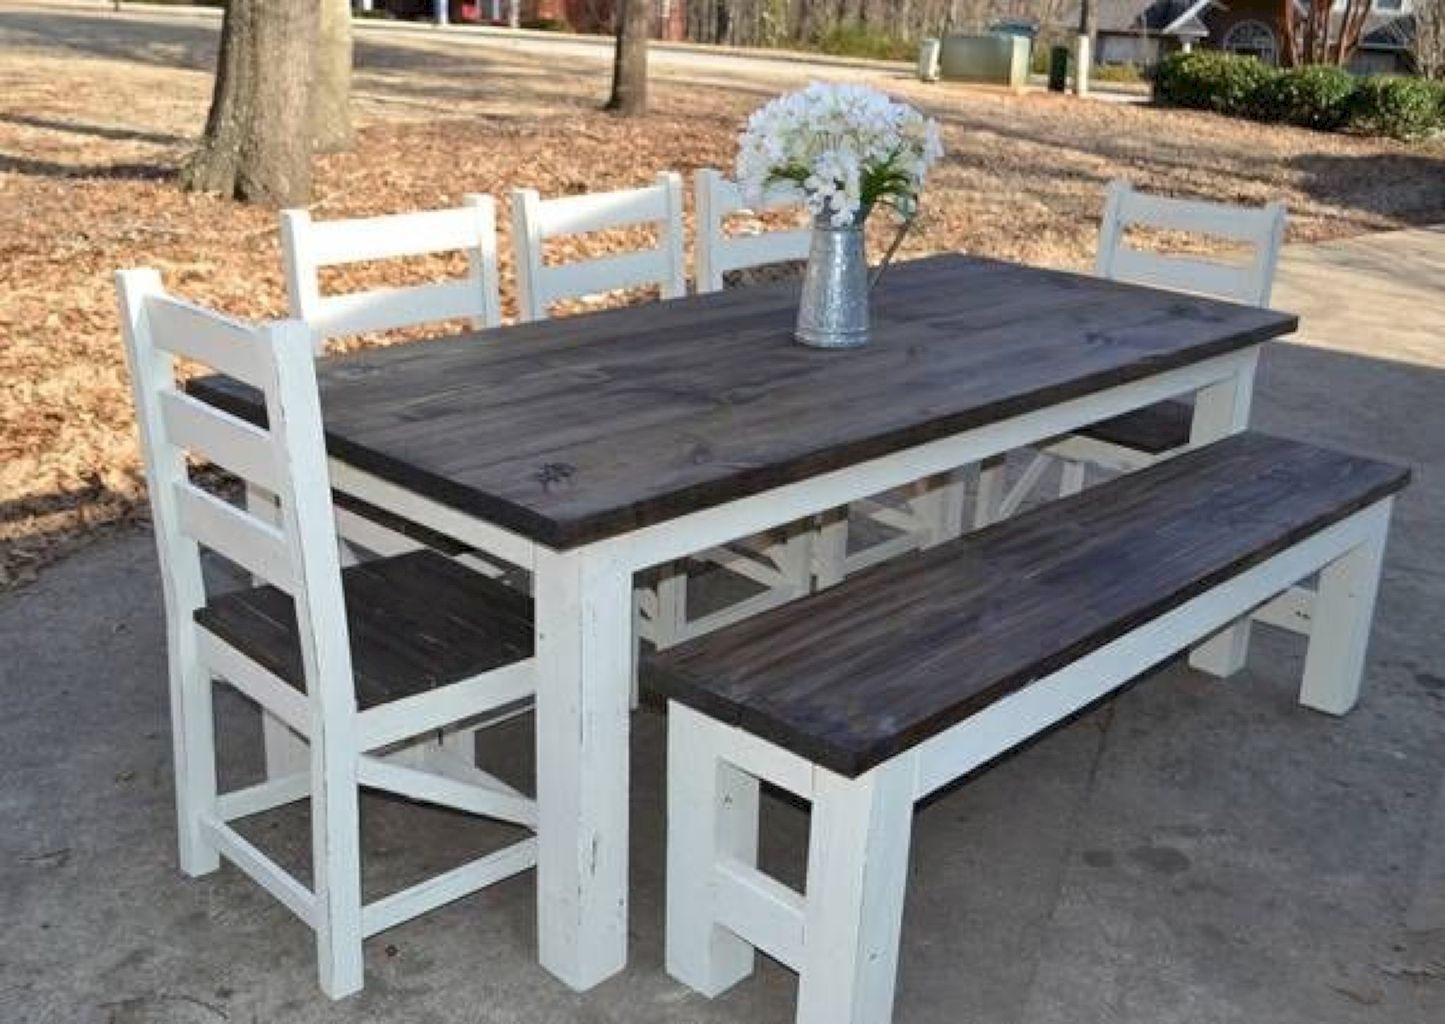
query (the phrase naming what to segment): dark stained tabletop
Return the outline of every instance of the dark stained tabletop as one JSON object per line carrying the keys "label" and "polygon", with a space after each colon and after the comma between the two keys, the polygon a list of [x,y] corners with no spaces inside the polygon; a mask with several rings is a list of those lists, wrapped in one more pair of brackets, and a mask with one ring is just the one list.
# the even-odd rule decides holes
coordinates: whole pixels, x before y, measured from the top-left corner
{"label": "dark stained tabletop", "polygon": [[[369,473],[555,548],[577,546],[1262,342],[1294,330],[1298,319],[1288,314],[961,255],[944,255],[895,266],[873,294],[873,343],[848,352],[810,349],[790,340],[799,291],[796,283],[741,289],[380,349],[324,360],[318,370],[328,447],[332,455]],[[259,416],[254,397],[230,382],[211,378],[191,383],[194,393],[244,415]]]}

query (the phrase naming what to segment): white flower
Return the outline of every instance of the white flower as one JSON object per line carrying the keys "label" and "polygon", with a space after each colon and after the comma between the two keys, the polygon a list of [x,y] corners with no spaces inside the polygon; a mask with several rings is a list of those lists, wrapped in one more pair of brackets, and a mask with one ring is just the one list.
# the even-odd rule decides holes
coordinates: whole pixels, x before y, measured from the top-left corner
{"label": "white flower", "polygon": [[927,172],[943,154],[938,124],[914,109],[866,86],[816,83],[801,91],[781,96],[752,114],[740,139],[736,175],[745,194],[756,201],[771,186],[789,182],[801,188],[808,210],[838,226],[847,225],[877,202],[893,206],[908,216],[915,209]]}

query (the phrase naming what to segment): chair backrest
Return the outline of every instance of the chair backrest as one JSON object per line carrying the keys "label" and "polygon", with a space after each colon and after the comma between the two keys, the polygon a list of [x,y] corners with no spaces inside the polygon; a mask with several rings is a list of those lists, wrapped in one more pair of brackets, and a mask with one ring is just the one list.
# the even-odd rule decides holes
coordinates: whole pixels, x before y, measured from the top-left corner
{"label": "chair backrest", "polygon": [[[1200,294],[1251,305],[1268,306],[1288,215],[1282,202],[1274,201],[1258,208],[1160,197],[1137,192],[1127,181],[1114,181],[1109,186],[1097,252],[1096,274],[1106,278]],[[1235,264],[1204,258],[1147,251],[1129,246],[1125,237],[1130,226],[1203,235],[1251,247],[1249,260]]]}
{"label": "chair backrest", "polygon": [[[192,613],[207,602],[199,552],[208,548],[293,597],[310,700],[317,714],[349,713],[356,705],[318,392],[308,326],[296,320],[260,325],[240,323],[166,294],[156,271],[144,269],[119,272],[117,286],[163,583],[174,673],[195,665],[197,632]],[[268,426],[261,428],[184,393],[176,381],[176,358],[195,362],[257,389],[264,395]],[[278,497],[279,514],[274,522],[234,505],[191,482],[187,468],[188,455],[215,465]]]}
{"label": "chair backrest", "polygon": [[[306,210],[285,210],[281,216],[282,242],[291,315],[311,326],[317,352],[330,337],[393,329],[450,319],[467,318],[476,329],[496,326],[501,320],[495,201],[488,195],[467,195],[461,208],[390,215],[361,219],[315,222]],[[322,267],[433,254],[461,250],[469,257],[469,273],[462,279],[328,296],[320,293],[319,274]]]}
{"label": "chair backrest", "polygon": [[749,204],[738,185],[714,169],[702,169],[694,176],[696,223],[695,246],[695,270],[696,288],[700,293],[722,290],[726,272],[780,262],[807,259],[812,236],[809,229],[764,231],[739,235],[726,235],[725,226],[728,216],[742,212],[760,212],[785,209],[802,210],[802,196],[794,189],[781,188],[768,192],[759,204]]}
{"label": "chair backrest", "polygon": [[[552,304],[559,300],[643,285],[658,285],[663,298],[681,297],[686,292],[682,187],[680,175],[669,172],[658,175],[655,185],[628,190],[544,199],[533,189],[515,189],[511,195],[511,222],[521,315],[524,320],[546,319]],[[593,259],[548,265],[544,259],[546,242],[555,237],[653,224],[658,235],[656,246]]]}

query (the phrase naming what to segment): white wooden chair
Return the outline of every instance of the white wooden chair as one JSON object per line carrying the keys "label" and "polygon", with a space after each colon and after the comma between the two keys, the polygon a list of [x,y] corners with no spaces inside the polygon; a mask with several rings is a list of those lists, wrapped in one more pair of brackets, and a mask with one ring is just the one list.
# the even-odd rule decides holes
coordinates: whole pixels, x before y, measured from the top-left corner
{"label": "white wooden chair", "polygon": [[[495,201],[488,195],[466,195],[463,207],[347,220],[314,222],[306,210],[284,210],[281,215],[282,246],[291,316],[309,325],[318,355],[329,338],[415,326],[450,319],[467,319],[478,330],[501,323]],[[334,295],[322,296],[318,277],[323,267],[451,252],[466,252],[470,271],[463,279]]]}
{"label": "white wooden chair", "polygon": [[[370,786],[415,800],[536,828],[536,803],[461,759],[427,758],[439,774],[417,768],[416,743],[460,723],[505,714],[535,693],[530,599],[427,550],[340,569],[308,325],[293,320],[259,327],[232,321],[166,295],[155,271],[135,270],[117,275],[166,607],[180,863],[187,876],[212,873],[223,855],[316,931],[322,990],[336,998],[363,986],[362,939],[535,865],[536,839],[529,838],[377,901],[362,904],[358,789]],[[225,682],[305,739],[309,756],[300,770],[236,791],[218,794],[212,697],[215,678]],[[306,886],[238,832],[234,821],[309,796],[312,827],[312,885]],[[256,387],[264,395],[268,426],[260,428],[195,399],[176,386],[174,364],[180,356]],[[271,523],[196,487],[188,477],[187,456],[205,459],[279,496],[279,518]],[[201,549],[215,552],[270,584],[207,597],[202,576]]]}
{"label": "white wooden chair", "polygon": [[[495,200],[489,195],[468,194],[462,207],[355,219],[315,222],[305,209],[286,210],[281,213],[281,241],[291,316],[308,324],[318,356],[331,338],[417,326],[452,319],[467,319],[475,330],[500,325],[501,315]],[[468,259],[468,275],[459,279],[333,295],[321,294],[320,271],[325,267],[444,253],[465,252]],[[427,546],[453,556],[468,557],[465,546],[425,531],[340,492],[335,497],[338,527],[352,554],[357,548],[388,557]],[[256,509],[268,496],[252,491],[247,500]],[[479,561],[473,567],[496,575],[496,568]]]}
{"label": "white wooden chair", "polygon": [[[554,302],[633,287],[656,285],[665,299],[683,296],[686,290],[682,186],[679,174],[665,171],[651,186],[627,190],[544,199],[533,189],[514,189],[511,194],[511,221],[521,318],[528,321],[548,318]],[[591,259],[548,264],[544,255],[547,242],[555,238],[653,224],[658,235],[655,246]]]}
{"label": "white wooden chair", "polygon": [[[1099,236],[1095,273],[1108,279],[1202,295],[1255,306],[1268,306],[1288,218],[1282,201],[1255,208],[1155,196],[1139,192],[1127,181],[1117,180],[1109,185]],[[1061,438],[1039,451],[1010,489],[1001,461],[982,468],[974,524],[979,527],[1012,515],[1042,482],[1052,462],[1061,463],[1059,495],[1064,496],[1083,490],[1090,466],[1118,472],[1134,471],[1182,451],[1188,444],[1189,406],[1171,401],[1103,425],[1102,429]],[[1248,259],[1234,263],[1132,247],[1127,240],[1130,226],[1217,238],[1248,249]]]}

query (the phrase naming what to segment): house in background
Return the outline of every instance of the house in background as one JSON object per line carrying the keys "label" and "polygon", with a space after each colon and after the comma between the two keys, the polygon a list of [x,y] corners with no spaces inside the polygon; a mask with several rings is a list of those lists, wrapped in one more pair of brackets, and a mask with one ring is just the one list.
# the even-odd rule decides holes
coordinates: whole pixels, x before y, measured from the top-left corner
{"label": "house in background", "polygon": [[[397,17],[460,23],[506,24],[509,20],[511,0],[356,0],[359,9],[385,11]],[[543,26],[587,33],[606,33],[612,31],[617,0],[521,0],[520,21],[525,26]],[[685,0],[651,0],[654,5],[653,33],[658,39],[683,40],[686,31]]]}
{"label": "house in background", "polygon": [[[1171,52],[1196,46],[1254,56],[1269,64],[1278,64],[1284,44],[1280,0],[1096,0],[1098,34],[1095,52],[1098,63],[1152,65]],[[1407,73],[1411,68],[1409,52],[1413,22],[1410,13],[1412,0],[1376,0],[1359,49],[1350,66],[1357,72]],[[1058,21],[1063,25],[1078,25],[1078,5],[1071,12],[1066,9]]]}

